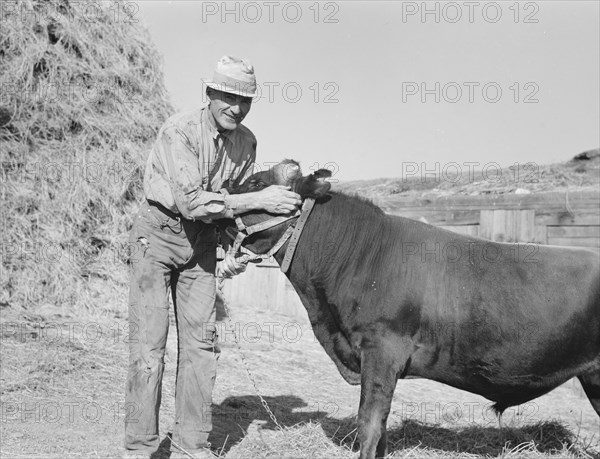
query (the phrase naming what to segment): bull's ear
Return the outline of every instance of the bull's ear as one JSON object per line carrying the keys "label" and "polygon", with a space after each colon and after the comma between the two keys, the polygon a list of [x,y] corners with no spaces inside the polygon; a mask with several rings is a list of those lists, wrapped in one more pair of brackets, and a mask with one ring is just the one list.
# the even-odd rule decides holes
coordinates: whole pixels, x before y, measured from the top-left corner
{"label": "bull's ear", "polygon": [[316,179],[323,179],[328,178],[332,176],[332,174],[331,170],[327,169],[320,169],[318,170],[312,174]]}
{"label": "bull's ear", "polygon": [[308,197],[317,199],[325,196],[331,187],[331,184],[324,179],[331,177],[331,171],[326,169],[321,169],[308,176],[302,177],[299,183],[299,187],[296,189],[303,199]]}

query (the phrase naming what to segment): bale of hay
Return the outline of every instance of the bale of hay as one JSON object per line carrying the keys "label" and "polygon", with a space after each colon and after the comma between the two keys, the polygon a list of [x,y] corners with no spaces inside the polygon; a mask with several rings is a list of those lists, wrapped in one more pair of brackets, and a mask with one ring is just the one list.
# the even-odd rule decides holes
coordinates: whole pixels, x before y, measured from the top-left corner
{"label": "bale of hay", "polygon": [[127,2],[71,2],[67,0],[34,0],[22,2],[3,2],[0,35],[0,126],[2,189],[0,206],[2,225],[2,271],[0,275],[0,305],[32,310],[44,303],[76,310],[98,308],[107,289],[122,295],[126,281],[127,233],[131,225],[131,216],[141,195],[141,180],[144,160],[159,128],[172,111],[164,85],[161,59],[146,30]]}

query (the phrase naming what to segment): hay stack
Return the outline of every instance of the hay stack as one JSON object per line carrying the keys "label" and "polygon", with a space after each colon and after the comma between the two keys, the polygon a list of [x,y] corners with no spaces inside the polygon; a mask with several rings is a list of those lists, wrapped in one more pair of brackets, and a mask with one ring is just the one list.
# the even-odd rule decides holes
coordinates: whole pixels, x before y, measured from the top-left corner
{"label": "hay stack", "polygon": [[24,308],[33,311],[44,305],[77,311],[108,307],[107,290],[122,296],[127,279],[126,265],[127,235],[140,193],[143,161],[158,129],[172,110],[165,91],[160,58],[129,2],[82,2],[30,0],[18,3],[4,2],[0,35],[0,137],[2,156],[2,190],[0,203],[2,224],[2,262],[0,307]]}

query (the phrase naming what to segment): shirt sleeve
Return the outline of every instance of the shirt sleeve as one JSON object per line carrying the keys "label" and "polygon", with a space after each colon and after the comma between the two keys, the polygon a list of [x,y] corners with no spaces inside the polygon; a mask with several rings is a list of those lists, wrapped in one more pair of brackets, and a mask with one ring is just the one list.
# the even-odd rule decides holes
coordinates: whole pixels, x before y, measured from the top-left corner
{"label": "shirt sleeve", "polygon": [[[254,166],[256,158],[256,151],[257,143],[255,138],[253,138],[252,146],[252,150],[249,155],[249,159],[243,167],[234,183],[238,185],[242,183],[250,176],[254,173]],[[248,209],[239,209],[239,195],[230,195],[226,189],[221,189],[220,191],[224,196],[226,211],[226,218],[231,218],[234,216]]]}
{"label": "shirt sleeve", "polygon": [[184,218],[191,219],[198,219],[208,222],[214,219],[223,218],[229,218],[233,217],[233,211],[226,203],[224,194],[217,192],[207,192],[203,186],[203,172],[199,170],[199,156],[202,152],[195,150],[189,138],[184,131],[175,126],[171,126],[162,131],[157,147],[161,149],[160,155],[164,160],[164,165],[166,174],[176,206]]}

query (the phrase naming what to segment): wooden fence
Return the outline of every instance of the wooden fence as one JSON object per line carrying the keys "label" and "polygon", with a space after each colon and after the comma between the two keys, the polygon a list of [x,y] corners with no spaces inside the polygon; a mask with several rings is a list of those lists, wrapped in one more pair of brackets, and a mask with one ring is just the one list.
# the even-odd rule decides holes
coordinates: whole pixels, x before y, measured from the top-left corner
{"label": "wooden fence", "polygon": [[375,201],[387,213],[425,221],[431,224],[462,233],[478,236],[490,240],[505,242],[531,242],[543,244],[593,247],[600,248],[600,191],[587,191],[585,192],[561,192],[526,194],[519,195],[515,194],[469,196],[451,196],[434,199],[385,198]]}
{"label": "wooden fence", "polygon": [[[600,248],[600,191],[556,192],[550,193],[465,196],[452,196],[436,198],[422,198],[388,197],[374,200],[385,212],[427,222],[459,233],[472,235],[490,240],[506,242],[527,242],[543,244]],[[249,267],[246,273],[226,282],[225,293],[232,304],[250,304],[292,316],[305,316],[306,312],[294,290],[275,262],[271,261]]]}

